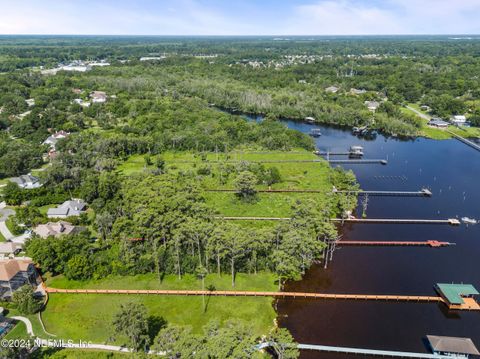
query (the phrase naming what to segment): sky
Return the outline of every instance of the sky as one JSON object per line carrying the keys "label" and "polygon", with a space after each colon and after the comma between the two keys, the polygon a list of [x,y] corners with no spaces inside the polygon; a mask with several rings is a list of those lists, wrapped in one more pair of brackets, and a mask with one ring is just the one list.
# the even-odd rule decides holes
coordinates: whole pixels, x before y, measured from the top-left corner
{"label": "sky", "polygon": [[0,34],[48,34],[162,35],[349,35],[444,34],[480,34],[480,0],[223,0],[37,0],[0,0]]}

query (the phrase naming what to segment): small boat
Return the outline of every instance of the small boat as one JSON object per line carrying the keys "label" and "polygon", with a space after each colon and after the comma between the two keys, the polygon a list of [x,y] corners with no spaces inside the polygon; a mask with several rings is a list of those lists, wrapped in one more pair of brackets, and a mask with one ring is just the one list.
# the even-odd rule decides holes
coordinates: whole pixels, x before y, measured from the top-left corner
{"label": "small boat", "polygon": [[352,134],[361,134],[366,132],[367,130],[367,126],[364,126],[360,127],[353,127],[352,132]]}
{"label": "small boat", "polygon": [[316,128],[313,129],[312,128],[309,134],[310,136],[315,137],[320,137],[322,134],[320,129]]}
{"label": "small boat", "polygon": [[477,220],[467,217],[462,217],[461,219],[463,223],[468,224],[476,224],[478,223]]}
{"label": "small boat", "polygon": [[363,151],[363,147],[361,146],[351,146],[349,149],[349,157],[352,158],[358,158],[363,157],[364,153]]}
{"label": "small boat", "polygon": [[306,117],[305,120],[307,122],[312,123],[316,122],[315,118],[313,117]]}

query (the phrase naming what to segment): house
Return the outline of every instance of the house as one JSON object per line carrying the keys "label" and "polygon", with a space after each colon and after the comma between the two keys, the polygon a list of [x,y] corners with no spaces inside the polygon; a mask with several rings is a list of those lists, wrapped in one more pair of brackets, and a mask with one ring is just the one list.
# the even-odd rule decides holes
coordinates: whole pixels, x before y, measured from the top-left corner
{"label": "house", "polygon": [[4,242],[0,243],[0,256],[7,257],[9,256],[18,254],[22,249],[22,245],[18,243],[10,242]]}
{"label": "house", "polygon": [[82,91],[84,90],[82,90],[78,88],[74,88],[73,87],[72,92],[78,95],[84,92]]}
{"label": "house", "polygon": [[451,117],[450,122],[455,125],[457,126],[461,126],[465,125],[467,121],[465,116],[463,115],[455,115]]}
{"label": "house", "polygon": [[361,89],[351,88],[350,90],[350,94],[354,95],[358,95],[365,94],[367,91],[365,89]]}
{"label": "house", "polygon": [[439,336],[427,335],[427,339],[432,351],[436,355],[441,355],[454,358],[469,358],[470,355],[480,355],[480,353],[470,338],[461,338],[455,337]]}
{"label": "house", "polygon": [[430,112],[431,110],[431,108],[427,105],[421,105],[420,108],[421,111]]}
{"label": "house", "polygon": [[365,101],[364,103],[370,111],[371,111],[375,112],[378,108],[380,105],[381,104],[377,101]]}
{"label": "house", "polygon": [[50,136],[43,142],[44,145],[48,145],[51,147],[49,148],[55,149],[56,143],[57,145],[58,140],[63,139],[69,136],[71,134],[67,132],[62,130],[61,130]]}
{"label": "house", "polygon": [[10,178],[10,181],[17,184],[20,188],[25,189],[32,189],[41,187],[42,185],[40,182],[39,178],[35,177],[30,174],[26,174],[28,175],[22,175],[18,177],[16,177]]}
{"label": "house", "polygon": [[433,118],[428,122],[428,126],[440,128],[446,128],[449,126],[448,122],[441,120],[443,119],[437,118]]}
{"label": "house", "polygon": [[29,108],[30,107],[31,107],[35,105],[35,100],[33,98],[29,99],[25,100],[25,101]]}
{"label": "house", "polygon": [[339,88],[335,86],[329,86],[331,87],[327,87],[325,90],[326,92],[331,93],[337,93],[339,90]]}
{"label": "house", "polygon": [[49,222],[46,224],[41,224],[34,228],[33,232],[42,238],[47,238],[51,236],[58,237],[63,235],[76,234],[86,229],[83,227],[75,226],[68,222],[62,221],[56,222]]}
{"label": "house", "polygon": [[105,92],[101,91],[93,91],[90,95],[91,98],[93,103],[105,103],[107,99],[107,95]]}
{"label": "house", "polygon": [[30,258],[16,258],[14,259],[0,259],[0,298],[4,300],[10,299],[15,291],[21,287],[27,284],[34,286],[38,285],[38,274]]}
{"label": "house", "polygon": [[90,102],[86,101],[85,101],[82,99],[78,98],[73,100],[73,103],[75,103],[83,107],[88,107],[92,104]]}
{"label": "house", "polygon": [[79,199],[70,200],[65,202],[59,206],[55,208],[50,208],[47,212],[47,218],[65,218],[73,216],[78,216],[84,212],[86,208],[86,203]]}

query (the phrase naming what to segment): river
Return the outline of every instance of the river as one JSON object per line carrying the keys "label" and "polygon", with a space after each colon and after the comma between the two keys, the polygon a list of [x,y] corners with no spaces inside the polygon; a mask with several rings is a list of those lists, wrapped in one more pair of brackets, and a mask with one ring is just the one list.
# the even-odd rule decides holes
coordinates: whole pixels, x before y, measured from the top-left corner
{"label": "river", "polygon": [[[320,128],[323,135],[315,140],[319,150],[343,152],[353,145],[364,146],[365,159],[388,159],[388,165],[347,165],[343,167],[354,171],[363,190],[395,190],[416,191],[424,187],[431,189],[432,198],[412,197],[369,197],[367,215],[371,218],[406,218],[439,219],[468,217],[480,219],[480,153],[457,140],[433,140],[422,138],[403,140],[378,136],[372,140],[361,139],[351,134],[350,130],[314,125],[306,123],[284,120],[287,127],[307,133],[313,128]],[[301,281],[288,283],[284,290],[341,293],[435,295],[434,283],[445,282],[469,283],[480,289],[480,225],[454,227],[443,225],[356,224],[343,226],[342,233],[345,240],[417,241],[434,240],[453,242],[458,245],[443,248],[379,247],[347,247],[337,249],[327,271],[320,265],[313,265]],[[429,334],[463,337],[470,337],[480,348],[480,312],[451,312],[442,304],[436,304],[302,300],[278,300],[277,307],[280,326],[288,328],[299,343],[429,353],[424,337]],[[348,358],[348,355],[303,351],[301,358]]]}

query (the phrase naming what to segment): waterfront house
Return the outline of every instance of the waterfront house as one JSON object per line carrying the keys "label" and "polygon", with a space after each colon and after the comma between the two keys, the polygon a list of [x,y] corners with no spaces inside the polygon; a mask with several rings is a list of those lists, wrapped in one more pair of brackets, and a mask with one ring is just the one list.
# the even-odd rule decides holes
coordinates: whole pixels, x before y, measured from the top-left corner
{"label": "waterfront house", "polygon": [[30,174],[26,174],[28,175],[22,175],[18,177],[14,177],[10,178],[10,181],[17,184],[20,188],[25,189],[32,189],[41,187],[42,185],[40,182],[39,178],[35,177]]}
{"label": "waterfront house", "polygon": [[65,202],[57,207],[48,209],[47,214],[47,218],[65,218],[73,216],[80,216],[80,214],[84,213],[86,209],[86,203],[79,199],[70,200]]}
{"label": "waterfront house", "polygon": [[60,237],[58,236],[73,234],[78,233],[84,230],[85,228],[72,225],[71,223],[63,221],[59,221],[57,222],[49,222],[45,224],[41,224],[34,228],[33,232],[42,238],[47,238],[51,236],[56,237]]}
{"label": "waterfront house", "polygon": [[427,335],[427,339],[434,355],[441,355],[454,358],[469,358],[470,355],[480,355],[480,353],[470,338],[449,337],[445,336],[439,336]]}
{"label": "waterfront house", "polygon": [[0,259],[0,298],[3,300],[10,300],[14,292],[21,287],[27,284],[34,286],[37,286],[38,274],[30,258],[16,258],[14,259]]}
{"label": "waterfront house", "polygon": [[443,119],[437,118],[433,118],[428,122],[428,126],[439,128],[447,128],[449,124],[448,123],[448,122],[441,120]]}
{"label": "waterfront house", "polygon": [[467,121],[465,116],[463,115],[455,115],[451,117],[450,122],[455,125],[458,126],[463,126],[465,125]]}

